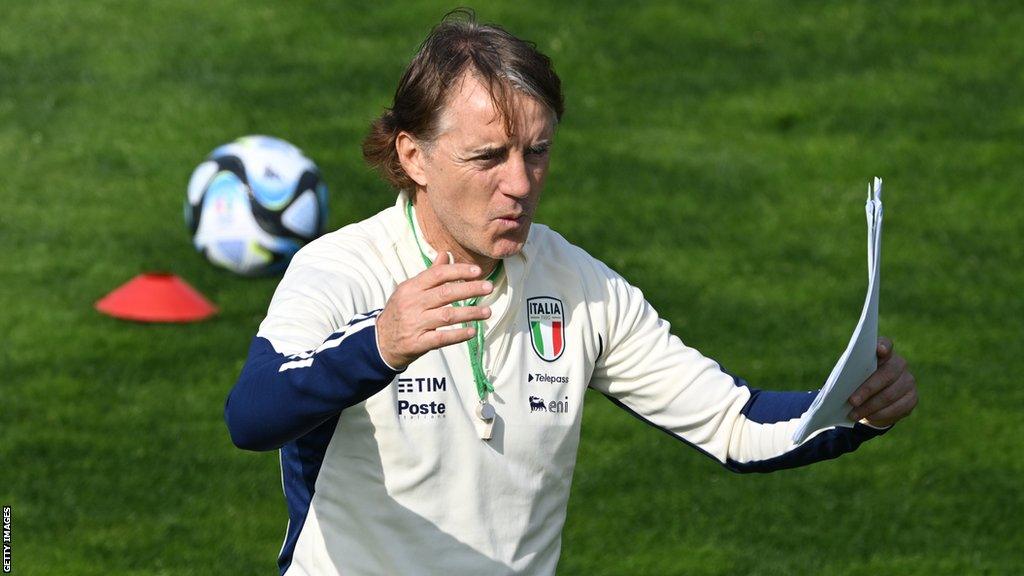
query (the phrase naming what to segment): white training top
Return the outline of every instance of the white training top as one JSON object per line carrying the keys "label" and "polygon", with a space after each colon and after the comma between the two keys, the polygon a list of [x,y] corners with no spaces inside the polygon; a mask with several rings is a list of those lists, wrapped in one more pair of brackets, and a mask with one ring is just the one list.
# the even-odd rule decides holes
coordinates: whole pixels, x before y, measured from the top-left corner
{"label": "white training top", "polygon": [[281,448],[282,474],[291,517],[279,564],[283,574],[555,574],[575,461],[585,392],[590,387],[608,396],[615,403],[737,471],[767,471],[834,457],[880,432],[867,427],[835,428],[796,447],[791,441],[800,414],[814,398],[813,392],[770,393],[754,390],[678,339],[637,289],[612,270],[544,225],[534,224],[521,254],[504,259],[505,279],[499,284],[498,305],[485,331],[485,369],[495,388],[489,400],[498,412],[490,441],[480,439],[485,423],[475,415],[479,400],[465,343],[427,353],[399,374],[386,367],[375,348],[375,317],[397,285],[426,269],[404,210],[408,197],[400,195],[395,206],[313,241],[295,256],[276,292],[225,413],[236,444],[253,449]]}

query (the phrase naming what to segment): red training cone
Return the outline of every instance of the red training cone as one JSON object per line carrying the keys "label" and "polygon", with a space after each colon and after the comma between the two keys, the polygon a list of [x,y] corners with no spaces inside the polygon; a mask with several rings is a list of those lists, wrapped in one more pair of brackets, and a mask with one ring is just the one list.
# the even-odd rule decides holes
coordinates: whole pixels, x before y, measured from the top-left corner
{"label": "red training cone", "polygon": [[204,320],[217,313],[217,308],[183,280],[170,273],[146,273],[139,275],[110,293],[95,304],[95,308],[102,313],[121,319],[145,322],[194,322]]}

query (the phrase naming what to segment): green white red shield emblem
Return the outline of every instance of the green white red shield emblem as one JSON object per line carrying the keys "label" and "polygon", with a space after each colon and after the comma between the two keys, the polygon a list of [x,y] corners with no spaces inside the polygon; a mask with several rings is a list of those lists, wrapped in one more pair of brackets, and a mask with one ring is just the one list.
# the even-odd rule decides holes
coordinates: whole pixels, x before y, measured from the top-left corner
{"label": "green white red shield emblem", "polygon": [[530,330],[530,339],[534,350],[541,359],[551,362],[560,357],[565,347],[565,332],[564,307],[560,299],[549,297],[534,297],[527,300],[527,311]]}

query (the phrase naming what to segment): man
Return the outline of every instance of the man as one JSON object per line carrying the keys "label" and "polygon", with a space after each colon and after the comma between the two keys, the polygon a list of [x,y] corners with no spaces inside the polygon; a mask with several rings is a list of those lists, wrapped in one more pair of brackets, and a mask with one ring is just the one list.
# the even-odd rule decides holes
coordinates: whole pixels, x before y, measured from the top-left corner
{"label": "man", "polygon": [[810,404],[814,393],[755,391],[676,338],[638,290],[613,271],[548,228],[532,222],[548,168],[548,153],[563,111],[560,83],[545,55],[499,28],[477,24],[470,18],[444,20],[425,41],[400,82],[392,107],[374,124],[363,153],[400,192],[395,206],[315,241],[297,254],[276,292],[224,412],[233,440],[242,449],[279,449],[290,520],[278,565],[285,574],[551,574],[555,571],[577,447],[585,391],[588,387],[737,472],[769,471],[831,458],[852,450],[911,412],[918,399],[913,379],[887,339],[879,343],[880,368],[852,397],[854,427],[825,430],[798,446],[790,442],[798,417]]}

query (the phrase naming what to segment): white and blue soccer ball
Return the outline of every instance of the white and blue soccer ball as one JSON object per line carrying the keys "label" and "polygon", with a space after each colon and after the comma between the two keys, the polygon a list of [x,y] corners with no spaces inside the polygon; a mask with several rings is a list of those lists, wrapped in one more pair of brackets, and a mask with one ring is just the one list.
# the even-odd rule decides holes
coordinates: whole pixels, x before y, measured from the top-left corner
{"label": "white and blue soccer ball", "polygon": [[328,192],[317,167],[300,149],[283,140],[266,136],[247,136],[217,148],[193,171],[188,187],[185,205],[185,219],[191,233],[195,248],[214,264],[243,275],[263,275],[280,273],[286,268],[293,254],[305,244],[322,234],[327,218]]}

